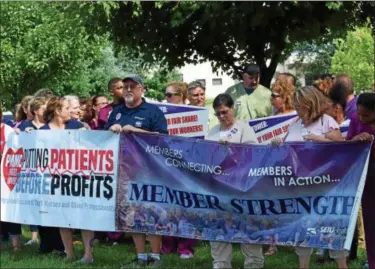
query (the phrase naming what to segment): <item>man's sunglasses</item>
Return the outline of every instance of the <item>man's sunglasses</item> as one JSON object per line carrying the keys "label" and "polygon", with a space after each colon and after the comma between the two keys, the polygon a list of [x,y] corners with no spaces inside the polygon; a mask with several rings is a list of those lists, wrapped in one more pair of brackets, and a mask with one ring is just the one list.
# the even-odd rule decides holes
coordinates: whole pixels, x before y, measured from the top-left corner
{"label": "man's sunglasses", "polygon": [[180,94],[179,93],[175,93],[165,92],[165,97],[170,98],[173,96],[179,96]]}
{"label": "man's sunglasses", "polygon": [[215,116],[219,117],[219,116],[223,115],[227,115],[229,111],[230,110],[225,110],[221,111],[217,111],[215,112]]}
{"label": "man's sunglasses", "polygon": [[131,91],[135,90],[138,86],[140,84],[134,84],[132,85],[126,86],[125,84],[123,87],[124,91]]}

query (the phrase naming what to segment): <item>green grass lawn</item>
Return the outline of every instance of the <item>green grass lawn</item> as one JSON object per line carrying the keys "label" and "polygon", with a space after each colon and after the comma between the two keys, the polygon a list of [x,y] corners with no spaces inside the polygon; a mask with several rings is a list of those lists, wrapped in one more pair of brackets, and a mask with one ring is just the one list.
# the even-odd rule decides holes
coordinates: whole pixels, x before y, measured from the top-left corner
{"label": "green grass lawn", "polygon": [[[14,253],[11,249],[1,250],[0,265],[1,268],[120,268],[120,266],[131,261],[134,257],[135,249],[130,239],[129,242],[114,246],[107,246],[100,244],[94,247],[94,255],[95,261],[93,265],[77,265],[64,261],[64,259],[54,254],[44,255],[37,254],[37,246],[24,246],[21,252]],[[163,268],[212,268],[211,263],[212,261],[210,253],[210,248],[208,242],[201,242],[196,248],[195,255],[193,259],[181,261],[177,254],[173,254],[162,256]],[[265,268],[297,268],[297,257],[292,248],[279,248],[279,252],[273,256],[265,258]],[[238,245],[234,245],[233,262],[233,268],[243,268],[243,258]],[[365,260],[365,252],[361,249],[359,255],[359,260],[349,264],[349,268],[362,268],[362,265]],[[329,263],[322,265],[315,264],[314,257],[311,263],[311,268],[336,268],[335,263]],[[77,260],[83,255],[83,246],[79,245],[75,247]],[[28,230],[24,230],[22,241],[26,242],[30,237]]]}

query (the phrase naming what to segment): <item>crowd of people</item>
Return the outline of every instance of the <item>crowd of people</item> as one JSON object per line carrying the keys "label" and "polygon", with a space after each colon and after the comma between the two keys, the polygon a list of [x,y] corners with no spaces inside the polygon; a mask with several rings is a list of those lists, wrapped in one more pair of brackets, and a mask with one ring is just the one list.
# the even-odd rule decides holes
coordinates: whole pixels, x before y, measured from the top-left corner
{"label": "crowd of people", "polygon": [[[285,139],[274,139],[271,145],[278,146],[285,142],[296,141],[311,141],[331,143],[337,141],[371,141],[375,133],[375,93],[356,94],[352,79],[347,74],[339,74],[335,76],[323,75],[310,86],[296,88],[296,77],[288,73],[279,74],[270,90],[260,84],[261,69],[255,64],[249,64],[243,71],[242,81],[231,87],[215,98],[209,115],[210,129],[205,139],[225,143],[235,143],[254,144],[258,143],[254,131],[248,124],[249,120],[268,116],[295,113],[299,116],[290,126]],[[16,133],[44,130],[108,130],[113,132],[154,133],[168,134],[167,122],[163,112],[154,104],[145,99],[146,88],[140,75],[133,74],[122,78],[111,78],[108,84],[108,93],[87,98],[81,98],[71,95],[57,96],[49,89],[38,90],[33,96],[25,96],[17,106],[14,122],[3,121],[1,106],[0,113],[2,133],[5,124],[10,125]],[[151,266],[156,267],[161,265],[160,254],[178,252],[181,259],[190,259],[194,257],[194,248],[199,241],[191,239],[146,234],[141,233],[132,233],[137,255],[130,266]],[[32,238],[25,245],[40,243],[39,252],[44,253],[56,252],[70,261],[74,258],[73,239],[73,230],[66,228],[31,226]],[[202,107],[206,106],[205,86],[197,81],[186,83],[174,81],[165,86],[165,102],[176,104],[188,104]],[[81,230],[84,249],[84,255],[77,263],[90,264],[94,262],[93,249],[96,242],[102,242],[106,240],[112,244],[120,243],[125,234],[114,232],[107,233]],[[263,254],[263,246],[258,244],[242,244],[241,249],[245,257],[245,268],[262,268],[264,264],[264,256],[277,254],[278,235],[270,235],[270,248]],[[232,247],[230,243],[216,241],[210,243],[213,262],[213,268],[231,268]],[[9,239],[15,252],[21,250],[21,224],[1,222],[2,241]],[[341,250],[335,251],[329,250],[330,257],[335,260],[340,268],[347,268],[347,258],[356,259],[358,238],[354,238],[351,251]],[[300,246],[296,248],[300,268],[308,268],[313,249]],[[156,230],[167,227],[160,216],[153,216],[153,222]],[[340,131],[340,125],[350,120],[348,135],[344,137]],[[146,246],[147,239],[151,246],[151,253],[147,255]],[[225,215],[221,225],[227,230]],[[2,134],[2,153],[4,141]],[[229,223],[227,227],[232,227],[233,223]],[[317,251],[323,255],[325,251]]]}

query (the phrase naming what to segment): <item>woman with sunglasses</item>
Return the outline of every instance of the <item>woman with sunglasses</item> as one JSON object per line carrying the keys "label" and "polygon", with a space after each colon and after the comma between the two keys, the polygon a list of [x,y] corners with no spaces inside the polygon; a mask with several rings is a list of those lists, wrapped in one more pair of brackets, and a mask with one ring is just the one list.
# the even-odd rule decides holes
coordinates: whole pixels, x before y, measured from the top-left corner
{"label": "woman with sunglasses", "polygon": [[[173,237],[169,236],[162,236],[162,244],[161,253],[166,254],[174,252],[176,249],[179,254],[181,259],[188,259],[193,258],[194,254],[194,245],[198,242],[193,239]],[[172,82],[168,84],[165,93],[165,98],[168,103],[176,104],[180,104],[182,105],[186,103],[187,98],[187,94],[188,84],[181,82]]]}
{"label": "woman with sunglasses", "polygon": [[273,85],[271,89],[272,90],[271,97],[271,103],[274,109],[274,115],[281,115],[285,114],[294,113],[295,109],[293,103],[293,96],[295,92],[295,87],[292,85],[283,81],[278,81],[273,84]]}
{"label": "woman with sunglasses", "polygon": [[186,104],[187,96],[187,92],[188,86],[186,83],[180,82],[172,82],[167,85],[167,87],[165,93],[165,97],[167,102],[169,103],[176,104]]}
{"label": "woman with sunglasses", "polygon": [[[295,92],[295,88],[293,84],[289,83],[285,78],[281,80],[277,80],[272,86],[271,91],[272,91],[271,96],[271,103],[274,109],[274,115],[283,115],[288,114],[295,113],[295,109],[293,103],[293,96]],[[273,242],[265,253],[266,256],[271,256],[277,253],[278,250],[275,244],[277,240],[276,235],[271,236]]]}
{"label": "woman with sunglasses", "polygon": [[[222,143],[233,143],[254,144],[258,144],[254,130],[247,123],[236,119],[234,113],[234,102],[229,94],[220,94],[213,100],[213,106],[216,116],[220,123],[212,128],[204,139],[214,141],[218,141]],[[213,260],[213,268],[232,268],[231,262],[232,256],[232,243],[210,241],[211,249],[211,253]],[[264,264],[264,259],[262,251],[262,245],[252,244],[241,244],[241,249],[245,257],[245,268],[263,268]]]}

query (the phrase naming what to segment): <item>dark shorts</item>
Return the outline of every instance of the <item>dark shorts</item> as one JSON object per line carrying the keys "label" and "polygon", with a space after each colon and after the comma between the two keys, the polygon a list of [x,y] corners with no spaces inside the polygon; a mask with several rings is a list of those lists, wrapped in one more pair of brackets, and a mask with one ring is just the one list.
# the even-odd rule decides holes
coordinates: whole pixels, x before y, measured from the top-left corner
{"label": "dark shorts", "polygon": [[1,222],[1,224],[0,226],[2,231],[3,229],[10,235],[21,235],[22,232],[21,228],[21,224],[6,222]]}

